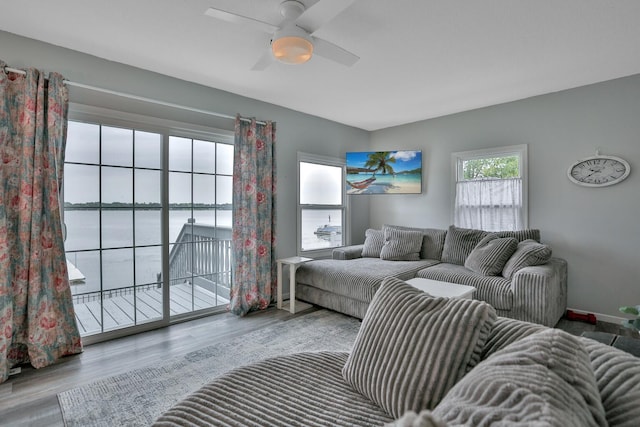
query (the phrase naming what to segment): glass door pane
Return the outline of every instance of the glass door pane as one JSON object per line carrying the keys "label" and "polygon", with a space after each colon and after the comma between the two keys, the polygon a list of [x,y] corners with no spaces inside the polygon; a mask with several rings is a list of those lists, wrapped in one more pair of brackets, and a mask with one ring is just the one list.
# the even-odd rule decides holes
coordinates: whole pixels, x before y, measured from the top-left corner
{"label": "glass door pane", "polygon": [[[227,162],[231,161],[227,147],[218,143],[171,136],[169,140],[169,215],[170,229],[169,268],[171,307],[171,314],[176,315],[226,305],[229,301],[231,241],[231,229],[230,212],[231,200],[230,177],[217,174],[218,164],[222,163],[221,169],[225,171],[231,170]],[[217,161],[217,153],[221,145],[225,162]]]}
{"label": "glass door pane", "polygon": [[82,336],[98,334],[163,319],[162,291],[161,190],[161,169],[162,135],[128,129],[69,121],[64,189],[66,235],[65,246],[76,317]]}

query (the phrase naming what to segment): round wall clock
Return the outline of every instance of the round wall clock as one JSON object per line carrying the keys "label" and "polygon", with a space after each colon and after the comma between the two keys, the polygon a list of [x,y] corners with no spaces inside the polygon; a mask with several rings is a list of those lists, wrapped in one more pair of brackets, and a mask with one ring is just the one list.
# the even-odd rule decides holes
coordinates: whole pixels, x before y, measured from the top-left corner
{"label": "round wall clock", "polygon": [[578,161],[571,165],[568,170],[568,178],[576,184],[589,187],[600,187],[612,185],[620,182],[626,178],[630,172],[630,166],[628,162],[619,157],[596,154],[595,156],[589,157]]}

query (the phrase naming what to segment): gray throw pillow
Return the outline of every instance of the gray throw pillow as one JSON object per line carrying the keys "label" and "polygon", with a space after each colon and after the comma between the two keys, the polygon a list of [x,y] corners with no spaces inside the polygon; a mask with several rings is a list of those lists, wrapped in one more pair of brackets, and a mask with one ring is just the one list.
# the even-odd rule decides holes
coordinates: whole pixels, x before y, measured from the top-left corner
{"label": "gray throw pillow", "polygon": [[507,279],[511,279],[513,275],[519,270],[526,267],[540,265],[547,263],[551,257],[552,253],[551,248],[547,245],[539,243],[533,240],[526,240],[519,243],[517,249],[506,263],[504,267],[502,275]]}
{"label": "gray throw pillow", "polygon": [[446,236],[441,260],[446,263],[450,263],[460,265],[464,265],[466,259],[471,252],[484,237],[489,233],[482,230],[468,229],[456,227],[452,225],[449,228]]}
{"label": "gray throw pillow", "polygon": [[364,245],[362,251],[362,257],[370,257],[379,258],[382,248],[384,244],[384,235],[382,231],[373,229],[367,229],[365,232],[365,240]]}
{"label": "gray throw pillow", "polygon": [[501,273],[506,263],[510,258],[518,247],[518,241],[514,238],[500,238],[495,234],[487,234],[472,251],[467,258],[464,265],[468,269],[486,276],[494,276]]}
{"label": "gray throw pillow", "polygon": [[416,261],[420,259],[420,252],[423,236],[421,231],[411,231],[386,228],[383,230],[384,240],[384,244],[380,253],[380,258],[384,260],[389,260],[396,261],[400,260],[409,261]]}
{"label": "gray throw pillow", "polygon": [[579,338],[557,329],[546,329],[509,345],[480,363],[459,382],[454,386],[432,413],[437,419],[453,425],[474,425],[479,420],[490,420],[498,425],[521,426],[541,425],[550,426],[606,426],[607,422],[588,352]]}
{"label": "gray throw pillow", "polygon": [[383,280],[366,313],[352,350],[342,371],[345,381],[357,391],[381,406],[387,413],[397,418],[409,410],[418,411],[434,408],[451,388],[478,362],[484,344],[497,317],[494,308],[482,301],[466,299],[433,298],[414,287],[396,278],[389,277]]}
{"label": "gray throw pillow", "polygon": [[423,236],[422,245],[419,258],[424,259],[441,260],[444,243],[446,236],[447,230],[441,229],[408,227],[395,225],[389,225],[385,224],[382,229],[389,228],[393,228],[402,230],[417,231],[422,232]]}

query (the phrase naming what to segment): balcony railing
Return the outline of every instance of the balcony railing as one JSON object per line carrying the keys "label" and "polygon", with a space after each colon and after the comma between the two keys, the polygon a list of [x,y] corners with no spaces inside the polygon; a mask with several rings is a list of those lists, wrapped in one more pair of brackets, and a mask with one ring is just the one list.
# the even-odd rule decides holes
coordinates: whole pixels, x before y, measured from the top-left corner
{"label": "balcony railing", "polygon": [[[191,223],[186,223],[182,228],[169,254],[170,315],[228,304],[230,296],[232,262],[231,243],[232,232],[230,228]],[[158,273],[158,282],[107,290],[74,294],[73,298],[77,319],[83,335],[145,322],[162,317],[162,274]],[[103,321],[105,328],[100,328]]]}

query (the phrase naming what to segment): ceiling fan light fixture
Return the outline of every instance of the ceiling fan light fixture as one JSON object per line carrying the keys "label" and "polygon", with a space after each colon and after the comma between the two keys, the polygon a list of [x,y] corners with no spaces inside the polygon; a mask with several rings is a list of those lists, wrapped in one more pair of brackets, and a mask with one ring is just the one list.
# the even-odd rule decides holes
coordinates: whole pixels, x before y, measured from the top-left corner
{"label": "ceiling fan light fixture", "polygon": [[309,36],[302,30],[296,27],[285,29],[275,34],[271,46],[274,57],[279,61],[288,64],[301,64],[306,62],[311,59],[313,52],[313,44]]}

